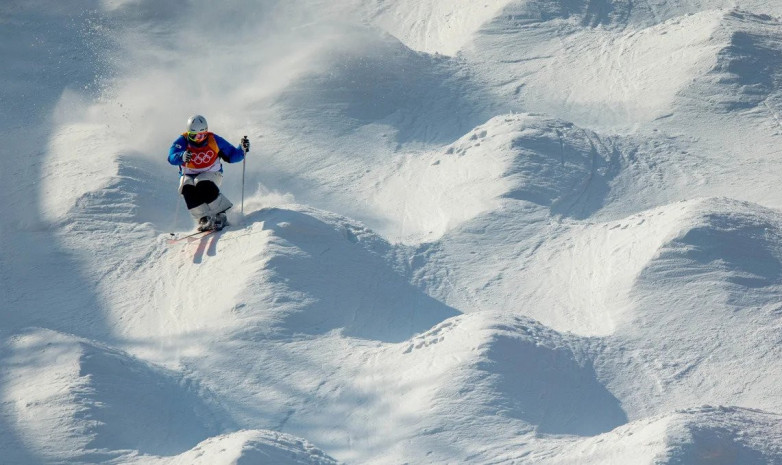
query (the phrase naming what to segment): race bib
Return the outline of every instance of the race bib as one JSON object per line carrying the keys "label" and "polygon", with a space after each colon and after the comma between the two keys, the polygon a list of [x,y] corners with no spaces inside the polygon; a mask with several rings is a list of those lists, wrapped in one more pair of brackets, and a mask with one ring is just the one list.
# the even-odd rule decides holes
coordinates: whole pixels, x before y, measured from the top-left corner
{"label": "race bib", "polygon": [[198,147],[188,144],[188,149],[193,155],[190,161],[185,165],[187,168],[200,170],[210,167],[217,161],[218,157],[219,149],[215,140],[211,133],[208,135],[208,141],[205,145]]}

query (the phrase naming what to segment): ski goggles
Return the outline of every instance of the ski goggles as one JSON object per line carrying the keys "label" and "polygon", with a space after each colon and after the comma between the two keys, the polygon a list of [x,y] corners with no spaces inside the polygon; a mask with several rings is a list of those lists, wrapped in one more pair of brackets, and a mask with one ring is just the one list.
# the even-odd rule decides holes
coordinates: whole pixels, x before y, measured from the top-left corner
{"label": "ski goggles", "polygon": [[207,131],[202,131],[200,132],[188,132],[188,139],[193,142],[198,143],[200,143],[207,139],[208,133]]}

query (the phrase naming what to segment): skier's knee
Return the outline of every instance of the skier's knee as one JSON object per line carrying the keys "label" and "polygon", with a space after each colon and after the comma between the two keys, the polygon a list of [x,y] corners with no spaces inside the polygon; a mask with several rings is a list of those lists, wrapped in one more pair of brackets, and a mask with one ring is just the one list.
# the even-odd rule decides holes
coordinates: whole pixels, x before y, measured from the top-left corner
{"label": "skier's knee", "polygon": [[205,203],[202,199],[194,185],[186,185],[182,187],[182,195],[189,210],[201,204]]}
{"label": "skier's knee", "polygon": [[218,198],[219,193],[219,189],[216,184],[211,181],[203,181],[196,184],[196,188],[202,201],[208,204]]}

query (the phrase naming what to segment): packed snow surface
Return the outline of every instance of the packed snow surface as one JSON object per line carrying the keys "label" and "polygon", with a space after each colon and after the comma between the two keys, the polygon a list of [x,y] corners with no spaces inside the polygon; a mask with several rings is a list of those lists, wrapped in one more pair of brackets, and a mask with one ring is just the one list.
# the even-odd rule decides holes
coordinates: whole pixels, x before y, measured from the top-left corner
{"label": "packed snow surface", "polygon": [[[5,136],[0,184],[3,246],[0,252],[0,464],[246,465],[251,464],[782,464],[782,91],[782,3],[772,0],[484,0],[264,0],[258,1],[41,0],[0,2],[0,128]],[[168,148],[194,113],[206,115],[211,129],[235,144],[246,134],[253,144],[245,164],[226,164],[222,191],[234,202],[228,229],[201,239],[172,241],[195,227],[177,191],[178,171],[166,161]]]}

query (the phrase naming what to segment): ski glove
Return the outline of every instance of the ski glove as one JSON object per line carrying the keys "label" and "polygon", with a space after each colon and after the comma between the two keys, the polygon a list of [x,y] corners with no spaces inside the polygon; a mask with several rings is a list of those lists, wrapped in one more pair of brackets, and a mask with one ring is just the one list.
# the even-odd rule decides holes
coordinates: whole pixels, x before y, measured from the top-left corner
{"label": "ski glove", "polygon": [[241,146],[244,152],[249,152],[250,148],[250,142],[246,135],[244,136],[241,141]]}
{"label": "ski glove", "polygon": [[192,158],[192,152],[188,151],[185,151],[182,156],[183,163],[188,163]]}

